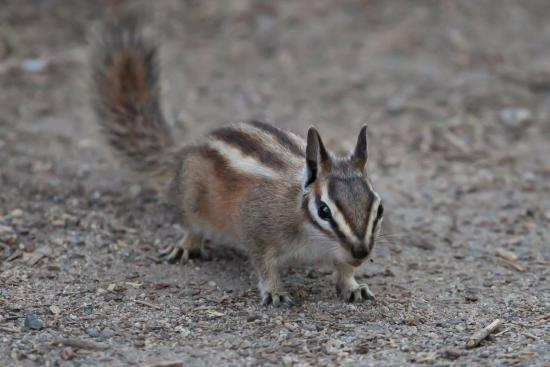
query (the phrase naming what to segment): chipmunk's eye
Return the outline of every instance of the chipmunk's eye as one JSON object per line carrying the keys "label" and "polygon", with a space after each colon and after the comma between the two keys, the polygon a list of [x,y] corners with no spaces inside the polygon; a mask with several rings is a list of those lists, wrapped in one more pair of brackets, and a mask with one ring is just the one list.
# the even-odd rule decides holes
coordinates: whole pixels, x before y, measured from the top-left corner
{"label": "chipmunk's eye", "polygon": [[321,202],[318,209],[318,216],[322,219],[327,221],[331,219],[331,212],[328,206],[323,202]]}
{"label": "chipmunk's eye", "polygon": [[384,210],[384,207],[380,204],[378,208],[377,215],[377,220],[380,220],[382,218]]}

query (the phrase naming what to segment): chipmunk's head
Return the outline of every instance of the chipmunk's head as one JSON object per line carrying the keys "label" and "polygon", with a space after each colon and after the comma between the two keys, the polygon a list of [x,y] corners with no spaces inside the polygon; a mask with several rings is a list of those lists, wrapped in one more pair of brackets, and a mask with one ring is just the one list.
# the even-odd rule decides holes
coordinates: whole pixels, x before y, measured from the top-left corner
{"label": "chipmunk's head", "polygon": [[314,226],[319,236],[336,241],[339,245],[338,251],[343,260],[354,266],[360,265],[370,254],[374,246],[377,235],[380,229],[384,211],[380,196],[375,192],[366,172],[367,152],[366,124],[360,131],[355,148],[348,157],[334,157],[326,150],[319,134],[315,128],[310,128],[307,137],[305,178],[304,185],[304,209],[309,220]]}

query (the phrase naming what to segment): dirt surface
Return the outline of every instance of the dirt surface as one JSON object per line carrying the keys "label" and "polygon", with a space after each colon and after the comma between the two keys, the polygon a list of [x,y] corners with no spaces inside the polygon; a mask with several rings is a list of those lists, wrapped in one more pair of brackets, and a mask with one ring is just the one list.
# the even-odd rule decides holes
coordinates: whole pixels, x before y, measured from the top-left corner
{"label": "dirt surface", "polygon": [[[214,126],[247,118],[260,118],[302,134],[314,123],[334,150],[350,148],[361,123],[369,122],[369,171],[386,204],[386,240],[377,244],[375,261],[362,268],[362,278],[378,296],[376,301],[348,305],[337,299],[330,273],[322,269],[290,268],[283,277],[300,304],[290,309],[261,308],[250,265],[244,255],[225,249],[215,249],[213,261],[176,266],[158,262],[156,251],[180,238],[184,229],[148,186],[131,179],[110,160],[97,135],[89,104],[87,42],[92,26],[108,12],[106,1],[12,0],[0,4],[0,359],[5,366],[139,365],[178,360],[184,365],[338,365],[363,366],[423,364],[452,365],[550,365],[550,23],[550,9],[546,1],[301,1],[254,2],[249,0],[133,2],[161,36],[165,111],[183,141],[192,141]],[[504,325],[477,348],[465,349],[469,336],[499,317]]]}

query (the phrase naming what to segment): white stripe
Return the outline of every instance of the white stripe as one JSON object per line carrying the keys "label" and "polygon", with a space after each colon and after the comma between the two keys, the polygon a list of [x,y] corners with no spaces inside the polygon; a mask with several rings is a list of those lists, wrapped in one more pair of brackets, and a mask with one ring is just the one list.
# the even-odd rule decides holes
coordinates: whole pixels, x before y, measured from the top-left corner
{"label": "white stripe", "polygon": [[252,175],[261,176],[273,179],[281,179],[280,175],[275,171],[270,168],[263,165],[254,158],[244,154],[237,148],[230,146],[230,145],[218,140],[211,140],[208,144],[217,151],[228,161],[230,166],[235,169]]}
{"label": "white stripe", "polygon": [[374,224],[374,220],[376,219],[378,208],[380,204],[381,200],[380,196],[375,192],[373,190],[374,198],[375,196],[373,203],[371,207],[371,211],[370,213],[364,240],[368,245],[369,243],[369,239],[372,234]]}

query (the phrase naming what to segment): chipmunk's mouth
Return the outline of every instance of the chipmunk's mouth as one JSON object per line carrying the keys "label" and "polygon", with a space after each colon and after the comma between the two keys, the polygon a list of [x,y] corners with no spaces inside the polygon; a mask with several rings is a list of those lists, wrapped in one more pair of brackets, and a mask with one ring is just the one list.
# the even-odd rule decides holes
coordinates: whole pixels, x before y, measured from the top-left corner
{"label": "chipmunk's mouth", "polygon": [[363,260],[353,260],[349,263],[354,267],[357,267],[361,265],[363,262]]}
{"label": "chipmunk's mouth", "polygon": [[365,257],[367,258],[359,259],[352,259],[348,261],[348,265],[349,264],[354,267],[358,267],[362,265],[369,257]]}

